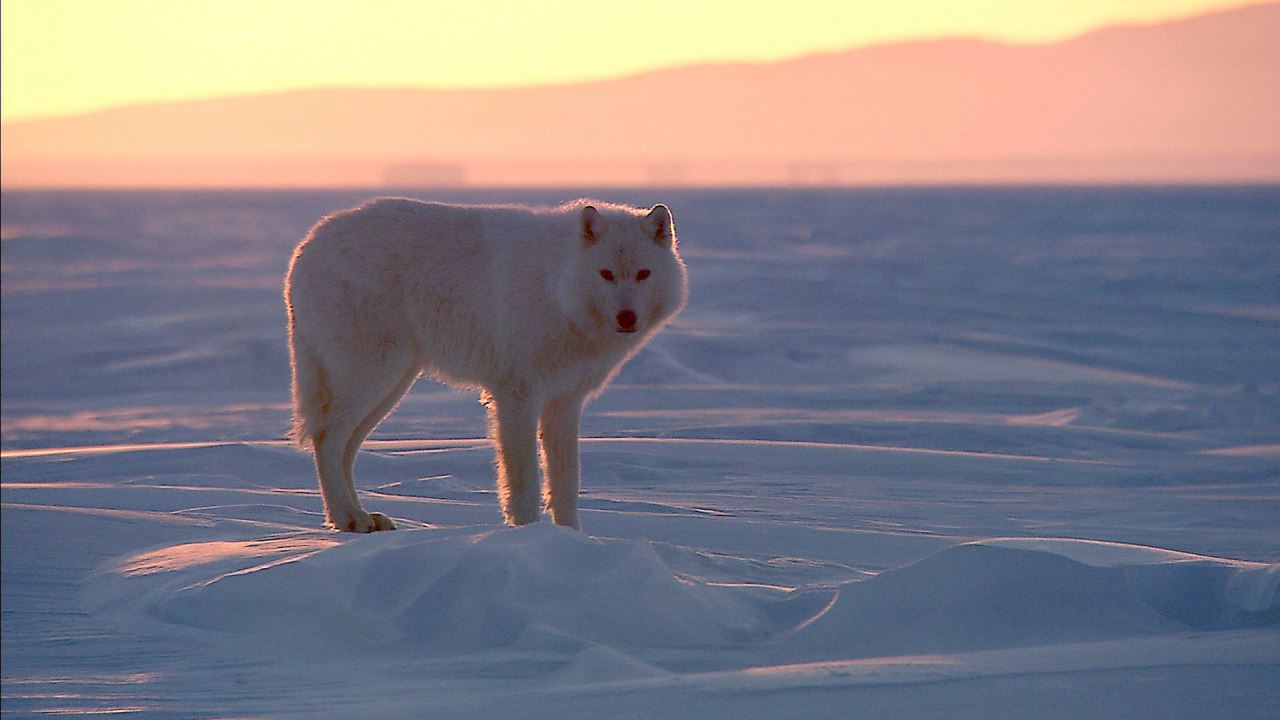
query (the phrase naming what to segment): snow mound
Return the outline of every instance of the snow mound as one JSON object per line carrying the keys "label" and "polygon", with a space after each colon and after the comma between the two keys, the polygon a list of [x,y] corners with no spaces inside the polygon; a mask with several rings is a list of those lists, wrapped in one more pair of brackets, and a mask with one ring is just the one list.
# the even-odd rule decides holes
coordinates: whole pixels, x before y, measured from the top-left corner
{"label": "snow mound", "polygon": [[[229,642],[247,641],[266,649],[356,652],[363,650],[413,655],[457,655],[499,649],[576,651],[595,646],[642,648],[728,647],[760,641],[788,632],[816,615],[830,602],[830,593],[794,593],[781,589],[720,586],[675,573],[649,542],[595,539],[545,522],[519,528],[400,531],[348,538],[336,543],[298,543],[299,553],[265,557],[260,544],[238,564],[228,564],[228,543],[218,543],[217,562],[165,566],[167,577],[147,576],[156,585],[144,594],[142,614],[176,625],[207,630]],[[137,562],[119,566],[125,575]],[[126,583],[148,579],[117,577]],[[148,567],[158,566],[151,552]],[[138,594],[121,588],[117,595]],[[197,552],[184,547],[186,557]]]}
{"label": "snow mound", "polygon": [[1226,560],[1145,547],[1064,539],[998,539],[955,546],[911,564],[844,586],[832,609],[799,633],[793,641],[807,652],[829,657],[868,657],[970,651],[1091,641],[1167,633],[1237,629],[1280,624],[1280,566]]}
{"label": "snow mound", "polygon": [[[640,676],[652,671],[644,651],[753,649],[773,663],[973,652],[1280,625],[1280,566],[1240,562],[1139,546],[1053,538],[993,539],[954,546],[916,562],[839,585],[825,580],[793,589],[767,584],[749,562],[699,571],[709,561],[694,550],[650,541],[593,538],[546,522],[515,529],[406,530],[362,536],[311,533],[270,539],[204,541],[157,548],[118,561],[99,595],[116,614],[131,623],[164,623],[240,653],[302,656],[368,654],[430,658],[510,651],[579,660],[573,667],[586,678]],[[742,577],[727,577],[727,567],[737,567]]]}

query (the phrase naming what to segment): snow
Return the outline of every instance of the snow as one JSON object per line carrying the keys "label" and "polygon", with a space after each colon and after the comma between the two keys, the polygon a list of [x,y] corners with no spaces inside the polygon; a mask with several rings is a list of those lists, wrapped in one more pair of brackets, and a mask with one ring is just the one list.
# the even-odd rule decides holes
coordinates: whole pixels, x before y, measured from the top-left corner
{"label": "snow", "polygon": [[[544,523],[513,529],[500,525],[482,410],[471,396],[422,382],[369,442],[356,468],[364,505],[395,517],[400,530],[356,537],[325,531],[310,459],[280,440],[287,425],[287,367],[279,286],[290,247],[315,217],[364,198],[342,193],[4,193],[3,246],[3,708],[6,717],[113,714],[129,717],[820,717],[1269,718],[1280,704],[1280,303],[1280,203],[1275,188],[945,189],[691,192],[614,199],[672,205],[691,272],[691,304],[587,411],[584,446],[583,534]],[[561,201],[565,193],[473,193],[443,199]]]}

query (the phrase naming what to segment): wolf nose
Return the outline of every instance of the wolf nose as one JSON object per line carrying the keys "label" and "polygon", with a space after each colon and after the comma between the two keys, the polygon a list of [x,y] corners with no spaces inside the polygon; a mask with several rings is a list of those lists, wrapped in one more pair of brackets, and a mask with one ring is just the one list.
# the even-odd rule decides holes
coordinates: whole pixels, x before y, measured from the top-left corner
{"label": "wolf nose", "polygon": [[637,314],[629,309],[625,309],[617,314],[616,319],[619,329],[623,331],[634,331],[637,320]]}

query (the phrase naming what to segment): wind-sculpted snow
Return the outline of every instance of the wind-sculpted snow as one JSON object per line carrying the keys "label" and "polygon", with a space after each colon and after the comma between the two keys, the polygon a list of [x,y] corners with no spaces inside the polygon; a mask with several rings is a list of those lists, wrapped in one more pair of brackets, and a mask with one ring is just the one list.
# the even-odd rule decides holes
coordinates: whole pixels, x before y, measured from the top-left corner
{"label": "wind-sculpted snow", "polygon": [[[502,527],[484,412],[473,397],[421,381],[360,451],[356,475],[360,502],[395,519],[398,531],[357,537],[326,531],[311,458],[287,446],[289,375],[280,285],[290,250],[317,216],[367,199],[365,193],[4,193],[2,499],[3,717],[111,714],[149,718],[783,718],[1273,719],[1280,702],[1280,306],[1276,305],[1280,192],[1243,187],[628,192],[607,198],[643,206],[667,201],[678,216],[691,287],[688,308],[629,363],[583,416],[581,535],[542,523],[518,529]],[[571,195],[562,191],[433,193],[444,201],[555,204]]]}
{"label": "wind-sculpted snow", "polygon": [[653,541],[593,538],[548,524],[515,529],[420,530],[342,540],[313,537],[241,543],[209,542],[152,550],[124,560],[108,573],[118,595],[133,598],[131,626],[143,619],[215,631],[215,642],[237,655],[265,647],[292,657],[301,652],[422,656],[472,654],[501,649],[567,651],[600,645],[621,656],[656,648],[758,650],[771,657],[793,655],[810,660],[924,655],[1280,625],[1280,566],[1224,560],[1136,546],[1055,539],[995,540],[958,545],[910,564],[836,586],[784,587],[763,584],[749,571],[730,583],[678,573],[656,552]]}
{"label": "wind-sculpted snow", "polygon": [[[159,587],[140,595],[115,578],[117,593],[141,599],[134,612],[165,622],[217,631],[225,643],[354,654],[363,653],[425,655],[475,653],[493,649],[607,645],[622,649],[727,647],[766,641],[792,628],[772,617],[795,618],[794,604],[817,613],[827,598],[796,597],[780,589],[730,588],[674,573],[646,541],[596,539],[546,523],[518,529],[448,531],[420,530],[348,540],[325,547],[302,541],[265,561],[255,547],[246,546],[238,564],[194,562],[188,567],[170,566],[154,572],[139,571],[136,557],[124,561],[116,569],[139,585],[154,584],[156,574],[165,574]],[[147,559],[165,555],[163,549],[142,554]],[[185,554],[199,561],[199,548]],[[213,555],[222,544],[209,543]]]}
{"label": "wind-sculpted snow", "polygon": [[1053,540],[1036,549],[1011,548],[998,542],[962,544],[904,567],[884,572],[869,580],[845,586],[830,611],[803,631],[797,642],[808,652],[841,657],[868,657],[943,653],[1079,642],[1204,630],[1223,630],[1280,625],[1280,592],[1277,588],[1278,566],[1202,558],[1192,561],[1169,559],[1167,552],[1152,548],[1118,545],[1132,556],[1125,564],[1099,567],[1072,559],[1077,546],[1091,543]]}

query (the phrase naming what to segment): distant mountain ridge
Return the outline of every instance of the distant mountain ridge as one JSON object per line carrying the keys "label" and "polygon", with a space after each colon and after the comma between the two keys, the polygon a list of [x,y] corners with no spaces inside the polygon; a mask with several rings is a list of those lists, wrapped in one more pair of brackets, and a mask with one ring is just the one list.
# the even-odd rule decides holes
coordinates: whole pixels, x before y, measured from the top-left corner
{"label": "distant mountain ridge", "polygon": [[896,182],[1277,181],[1280,173],[1280,4],[1264,4],[1151,26],[1113,27],[1054,44],[1017,46],[964,38],[903,43],[813,55],[767,64],[716,64],[667,69],[619,79],[543,87],[472,90],[382,89],[322,89],[119,108],[75,116],[3,124],[3,186],[246,185],[250,186],[506,184],[762,184]]}

